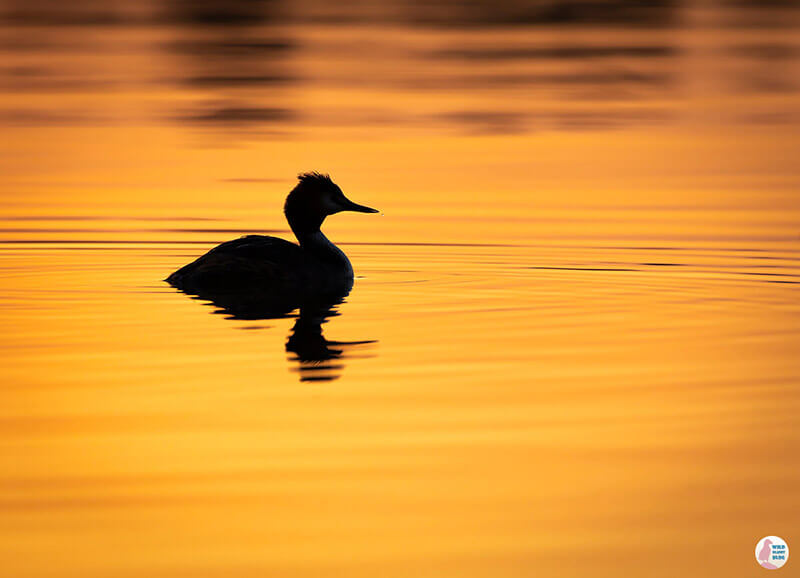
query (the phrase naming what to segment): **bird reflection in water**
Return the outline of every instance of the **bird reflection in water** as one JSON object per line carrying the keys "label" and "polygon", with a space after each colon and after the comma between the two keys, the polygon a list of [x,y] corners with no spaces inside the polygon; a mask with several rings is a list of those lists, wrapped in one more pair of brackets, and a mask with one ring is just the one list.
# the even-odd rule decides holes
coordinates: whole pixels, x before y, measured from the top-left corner
{"label": "bird reflection in water", "polygon": [[327,322],[328,318],[340,315],[335,305],[327,308],[311,307],[305,306],[300,308],[300,312],[291,331],[286,343],[286,350],[290,355],[290,359],[299,362],[298,370],[300,375],[300,381],[328,381],[336,379],[340,376],[344,367],[343,360],[352,355],[352,350],[362,346],[377,343],[373,340],[351,341],[330,341],[325,338],[322,331],[322,324]]}
{"label": "bird reflection in water", "polygon": [[185,292],[196,299],[208,301],[216,308],[214,313],[223,315],[232,320],[262,320],[295,318],[295,322],[289,333],[285,347],[289,361],[297,364],[294,370],[298,372],[300,382],[312,382],[333,381],[342,376],[346,359],[355,358],[354,354],[376,343],[376,340],[347,341],[328,340],[324,335],[322,326],[331,318],[341,316],[338,308],[347,295],[329,295],[324,298],[304,301],[293,301],[289,299],[276,299],[275,295],[266,295],[255,292],[215,292],[204,291],[195,293]]}

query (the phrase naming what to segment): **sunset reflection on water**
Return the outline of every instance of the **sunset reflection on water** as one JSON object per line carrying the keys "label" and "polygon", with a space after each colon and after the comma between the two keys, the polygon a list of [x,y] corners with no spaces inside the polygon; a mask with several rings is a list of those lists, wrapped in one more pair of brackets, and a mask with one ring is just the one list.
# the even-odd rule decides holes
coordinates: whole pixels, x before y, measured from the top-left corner
{"label": "sunset reflection on water", "polygon": [[[798,133],[800,126],[800,13],[795,2],[720,1],[378,2],[255,1],[71,2],[5,0],[0,9],[0,378],[2,386],[0,461],[0,567],[13,578],[317,576],[746,576],[760,572],[751,550],[763,535],[797,535],[798,435],[800,232]],[[254,232],[292,238],[280,208],[299,171],[328,171],[347,194],[382,210],[385,216],[339,214],[326,221],[324,232],[348,254],[356,272],[355,288],[343,303],[286,317],[248,314],[181,294],[161,280],[219,242]],[[698,543],[714,557],[695,559]]]}

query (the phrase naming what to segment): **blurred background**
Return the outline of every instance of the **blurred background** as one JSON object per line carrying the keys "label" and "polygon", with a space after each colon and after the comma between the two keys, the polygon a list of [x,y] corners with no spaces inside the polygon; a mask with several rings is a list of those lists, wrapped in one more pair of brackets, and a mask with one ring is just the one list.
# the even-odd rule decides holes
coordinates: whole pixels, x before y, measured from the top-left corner
{"label": "blurred background", "polygon": [[0,121],[5,137],[0,145],[3,209],[43,201],[66,209],[83,201],[115,207],[204,207],[232,194],[250,210],[261,202],[275,208],[299,170],[328,170],[353,192],[369,192],[398,216],[420,202],[447,201],[455,209],[462,201],[531,202],[539,206],[691,205],[733,209],[797,208],[793,193],[798,183],[795,159],[800,108],[800,9],[792,0],[661,0],[647,3],[619,0],[419,2],[369,1],[328,2],[267,0],[197,1],[4,0],[0,9]]}

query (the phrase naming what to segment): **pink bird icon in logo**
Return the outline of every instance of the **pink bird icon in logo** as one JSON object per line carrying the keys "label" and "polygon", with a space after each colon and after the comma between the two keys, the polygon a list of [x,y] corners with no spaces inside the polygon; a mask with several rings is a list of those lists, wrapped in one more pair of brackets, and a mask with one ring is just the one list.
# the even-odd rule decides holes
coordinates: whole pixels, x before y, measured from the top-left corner
{"label": "pink bird icon in logo", "polygon": [[758,554],[758,560],[761,566],[767,569],[777,569],[778,567],[769,562],[769,560],[772,548],[772,540],[766,539],[763,544],[763,545]]}

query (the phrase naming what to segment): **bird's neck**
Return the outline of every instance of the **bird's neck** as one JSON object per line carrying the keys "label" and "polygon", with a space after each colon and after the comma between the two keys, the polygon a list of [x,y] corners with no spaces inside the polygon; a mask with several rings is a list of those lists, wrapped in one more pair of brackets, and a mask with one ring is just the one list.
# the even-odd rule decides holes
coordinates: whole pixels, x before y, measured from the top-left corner
{"label": "bird's neck", "polygon": [[324,215],[287,210],[286,216],[291,228],[303,250],[321,262],[341,273],[352,278],[352,267],[346,255],[321,232],[320,228],[324,220]]}
{"label": "bird's neck", "polygon": [[341,249],[340,249],[333,243],[318,229],[316,231],[310,232],[295,232],[301,247],[310,254],[324,263],[332,265],[340,269],[345,273],[352,275],[352,269],[349,260]]}
{"label": "bird's neck", "polygon": [[301,247],[309,252],[324,254],[333,250],[340,250],[318,229],[311,231],[294,231]]}

